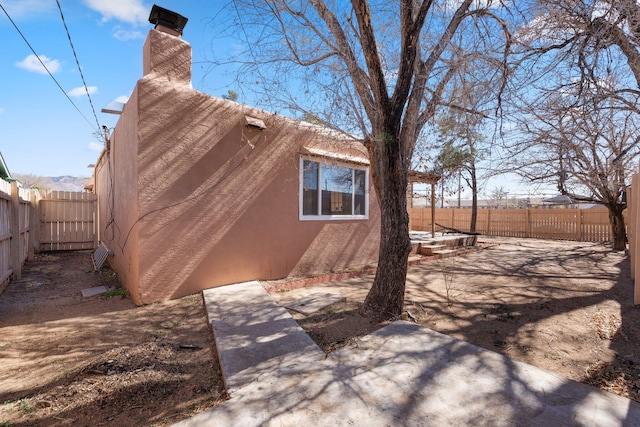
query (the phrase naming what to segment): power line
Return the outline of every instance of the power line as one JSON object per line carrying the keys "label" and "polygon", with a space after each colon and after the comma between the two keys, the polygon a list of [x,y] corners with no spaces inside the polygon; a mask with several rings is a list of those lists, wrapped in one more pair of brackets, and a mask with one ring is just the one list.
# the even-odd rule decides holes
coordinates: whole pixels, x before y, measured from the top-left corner
{"label": "power line", "polygon": [[[93,128],[93,124],[90,122],[73,101],[66,92],[41,59],[24,35],[10,16],[2,4],[0,4],[0,7],[11,23],[35,56],[46,71],[58,87],[63,93],[68,100],[89,125]],[[100,128],[98,124],[97,132],[100,132]]]}
{"label": "power line", "polygon": [[83,85],[89,101],[98,130],[100,129],[100,125],[88,88],[76,53],[69,31],[60,5],[59,0],[56,0],[57,5],[60,12],[60,14],[73,54],[76,63],[80,74]]}

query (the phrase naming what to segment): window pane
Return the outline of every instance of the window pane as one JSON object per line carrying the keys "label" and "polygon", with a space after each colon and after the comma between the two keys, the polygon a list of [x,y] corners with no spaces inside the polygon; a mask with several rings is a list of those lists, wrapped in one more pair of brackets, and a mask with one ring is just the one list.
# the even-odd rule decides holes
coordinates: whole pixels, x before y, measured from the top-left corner
{"label": "window pane", "polygon": [[322,215],[352,215],[353,174],[353,169],[346,167],[327,165],[321,165],[322,207]]}
{"label": "window pane", "polygon": [[354,215],[366,215],[366,207],[365,186],[366,182],[365,178],[366,174],[365,171],[356,169],[354,172],[355,183],[354,187]]}
{"label": "window pane", "polygon": [[303,161],[303,215],[318,215],[318,162]]}

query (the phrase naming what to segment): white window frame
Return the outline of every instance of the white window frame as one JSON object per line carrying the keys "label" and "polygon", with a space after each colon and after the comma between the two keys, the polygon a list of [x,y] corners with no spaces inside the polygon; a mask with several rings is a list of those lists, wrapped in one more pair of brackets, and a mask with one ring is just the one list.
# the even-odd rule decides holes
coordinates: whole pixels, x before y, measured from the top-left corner
{"label": "white window frame", "polygon": [[[299,169],[299,220],[304,221],[329,221],[352,220],[369,220],[369,165],[338,161],[331,158],[324,158],[305,156],[300,156]],[[321,186],[318,185],[318,215],[307,215],[303,214],[304,174],[304,162],[306,161],[318,163],[319,177],[319,185],[322,180],[321,172],[323,164],[333,166],[345,167],[354,170],[360,170],[365,172],[365,199],[364,203],[365,207],[365,215],[322,215],[322,194]],[[351,201],[352,205],[351,212],[355,211],[355,198],[352,193]]]}

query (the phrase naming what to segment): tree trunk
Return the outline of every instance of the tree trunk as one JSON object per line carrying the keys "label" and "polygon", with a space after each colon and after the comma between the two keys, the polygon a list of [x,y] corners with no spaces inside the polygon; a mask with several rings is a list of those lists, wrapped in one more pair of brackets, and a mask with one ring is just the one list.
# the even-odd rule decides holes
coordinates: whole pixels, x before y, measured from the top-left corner
{"label": "tree trunk", "polygon": [[626,250],[627,237],[623,214],[622,213],[626,205],[616,203],[612,205],[606,205],[609,211],[609,215],[610,223],[612,228],[613,240],[613,250]]}
{"label": "tree trunk", "polygon": [[392,140],[385,142],[373,142],[369,150],[377,150],[376,156],[370,156],[377,161],[372,166],[372,173],[381,211],[380,242],[378,264],[375,279],[360,311],[364,315],[379,319],[393,319],[401,315],[403,308],[408,255],[411,249],[409,234],[409,218],[406,201],[406,196],[408,169],[403,163],[398,144],[396,140]]}
{"label": "tree trunk", "polygon": [[477,180],[476,173],[475,164],[472,164],[470,172],[471,172],[471,179],[472,201],[472,207],[470,229],[470,233],[475,233],[476,229],[478,209],[478,202],[477,195],[478,191],[477,186]]}

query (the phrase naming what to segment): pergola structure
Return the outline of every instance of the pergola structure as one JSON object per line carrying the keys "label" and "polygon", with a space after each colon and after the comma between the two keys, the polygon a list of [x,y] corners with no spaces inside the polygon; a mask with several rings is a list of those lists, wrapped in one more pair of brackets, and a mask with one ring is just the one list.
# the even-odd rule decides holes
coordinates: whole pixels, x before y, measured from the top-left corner
{"label": "pergola structure", "polygon": [[[413,183],[425,183],[431,185],[431,229],[432,237],[435,237],[435,186],[442,177],[431,172],[427,172],[409,171],[408,178],[408,190],[407,194],[408,200],[408,207],[413,208]],[[411,223],[409,228],[411,229]]]}

